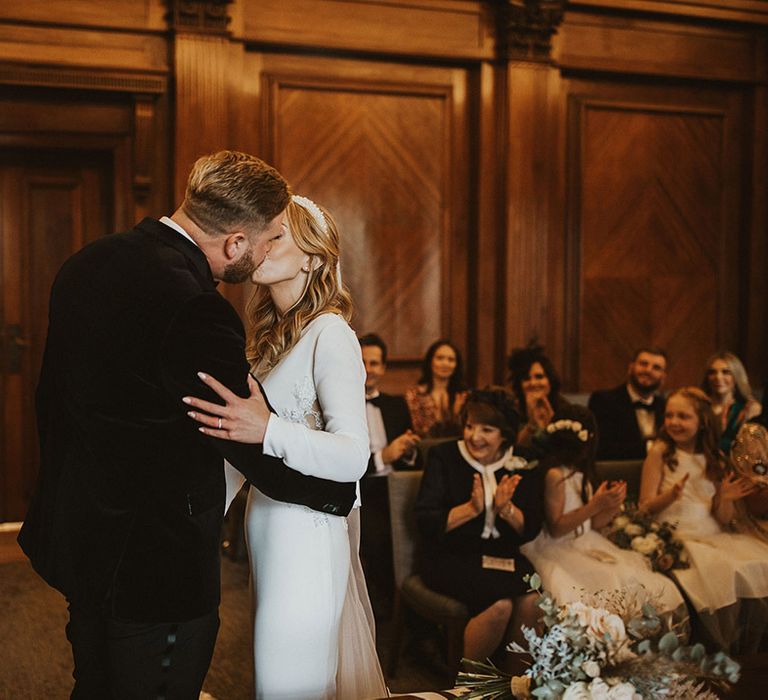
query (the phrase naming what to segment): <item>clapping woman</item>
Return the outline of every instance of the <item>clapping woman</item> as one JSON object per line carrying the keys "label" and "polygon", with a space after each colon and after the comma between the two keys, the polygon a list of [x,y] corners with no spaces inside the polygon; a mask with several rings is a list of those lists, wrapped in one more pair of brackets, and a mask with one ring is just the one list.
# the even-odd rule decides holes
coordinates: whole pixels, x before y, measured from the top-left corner
{"label": "clapping woman", "polygon": [[538,471],[530,468],[526,461],[512,454],[519,420],[512,397],[502,388],[471,392],[463,411],[463,438],[438,445],[430,450],[416,508],[417,523],[423,539],[422,575],[429,587],[466,603],[472,616],[464,635],[464,655],[468,658],[486,660],[504,640],[508,626],[518,641],[522,641],[520,625],[534,626],[538,615],[536,606],[537,594],[529,592],[524,576],[533,573],[532,565],[520,552],[520,546],[537,535],[542,523],[542,483]]}

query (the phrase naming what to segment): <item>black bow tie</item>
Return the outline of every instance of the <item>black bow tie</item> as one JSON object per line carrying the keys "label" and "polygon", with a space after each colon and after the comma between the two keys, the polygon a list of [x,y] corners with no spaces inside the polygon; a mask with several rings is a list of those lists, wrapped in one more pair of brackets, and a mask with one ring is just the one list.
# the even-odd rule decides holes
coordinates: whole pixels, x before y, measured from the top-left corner
{"label": "black bow tie", "polygon": [[638,400],[639,401],[634,401],[632,405],[634,409],[638,409],[645,410],[650,412],[654,412],[653,404],[647,404],[643,402]]}
{"label": "black bow tie", "polygon": [[381,408],[381,394],[378,395],[370,398],[366,398],[366,402],[371,404],[377,407]]}

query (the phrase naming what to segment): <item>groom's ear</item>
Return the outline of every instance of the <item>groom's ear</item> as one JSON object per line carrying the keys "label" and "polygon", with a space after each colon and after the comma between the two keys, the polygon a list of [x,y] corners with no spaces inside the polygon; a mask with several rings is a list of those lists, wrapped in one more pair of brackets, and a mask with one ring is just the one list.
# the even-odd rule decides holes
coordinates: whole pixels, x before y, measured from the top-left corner
{"label": "groom's ear", "polygon": [[238,258],[248,247],[248,240],[243,231],[235,231],[227,235],[224,242],[224,252],[226,257],[231,260]]}

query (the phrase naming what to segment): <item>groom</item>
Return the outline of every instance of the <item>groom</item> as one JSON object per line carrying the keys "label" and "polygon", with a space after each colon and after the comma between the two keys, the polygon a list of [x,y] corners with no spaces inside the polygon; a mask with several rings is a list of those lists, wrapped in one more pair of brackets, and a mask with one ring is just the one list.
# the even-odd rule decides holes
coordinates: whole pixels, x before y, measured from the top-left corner
{"label": "groom", "polygon": [[52,288],[47,342],[37,394],[41,463],[39,484],[18,540],[40,575],[68,598],[70,617],[66,632],[74,653],[74,699],[197,699],[210,662],[218,628],[220,584],[219,543],[225,496],[223,456],[267,496],[330,513],[347,514],[355,498],[355,486],[304,476],[262,453],[261,446],[219,441],[203,436],[186,414],[182,396],[197,395],[219,401],[195,375],[201,369],[220,379],[241,397],[249,396],[243,327],[237,313],[216,290],[216,281],[245,282],[266,255],[271,238],[280,232],[290,196],[286,182],[276,170],[248,154],[227,151],[198,159],[190,175],[183,204],[171,217],[144,220],[129,232],[107,236],[83,248],[63,265]]}

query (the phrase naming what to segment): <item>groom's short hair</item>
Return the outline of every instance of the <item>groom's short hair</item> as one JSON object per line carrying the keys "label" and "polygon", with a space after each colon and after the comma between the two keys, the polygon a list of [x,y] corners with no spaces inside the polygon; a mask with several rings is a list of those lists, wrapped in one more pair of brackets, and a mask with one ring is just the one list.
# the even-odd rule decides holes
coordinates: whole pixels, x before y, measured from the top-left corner
{"label": "groom's short hair", "polygon": [[198,158],[189,175],[182,209],[187,216],[205,232],[215,234],[225,234],[238,229],[261,231],[271,220],[286,208],[290,200],[288,184],[277,170],[254,156],[240,152],[227,150]]}

